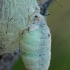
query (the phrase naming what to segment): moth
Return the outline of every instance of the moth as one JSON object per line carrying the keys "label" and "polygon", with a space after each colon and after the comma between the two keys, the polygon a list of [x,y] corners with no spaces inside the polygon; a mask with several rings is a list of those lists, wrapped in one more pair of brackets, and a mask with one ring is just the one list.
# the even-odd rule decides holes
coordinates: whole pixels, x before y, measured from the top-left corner
{"label": "moth", "polygon": [[8,53],[12,53],[17,50],[20,49],[21,56],[24,64],[27,70],[48,70],[50,64],[51,54],[51,35],[50,30],[46,23],[44,16],[40,14],[40,7],[38,5],[37,0],[1,0],[2,2],[0,9],[1,12],[0,13],[1,14],[0,17],[0,55],[6,54]]}
{"label": "moth", "polygon": [[[40,16],[36,15],[38,16],[33,18],[37,18],[36,19],[32,25],[27,29],[29,30],[25,30],[21,38],[22,38],[21,41],[21,51],[22,49],[21,54],[22,58],[26,68],[28,69],[26,70],[48,70],[48,68],[50,64],[51,50],[51,36],[49,28],[46,23],[46,22],[43,17],[44,16]],[[37,20],[40,19],[42,20]]]}

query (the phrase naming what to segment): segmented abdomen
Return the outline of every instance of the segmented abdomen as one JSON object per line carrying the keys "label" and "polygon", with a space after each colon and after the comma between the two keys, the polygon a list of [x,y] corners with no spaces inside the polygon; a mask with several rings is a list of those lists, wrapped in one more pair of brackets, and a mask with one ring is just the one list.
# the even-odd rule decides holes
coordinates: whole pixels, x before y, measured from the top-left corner
{"label": "segmented abdomen", "polygon": [[42,21],[38,22],[38,24],[39,28],[31,31],[25,31],[23,34],[22,40],[21,43],[21,49],[22,53],[21,51],[22,55],[21,54],[22,58],[22,59],[24,63],[27,70],[48,70],[49,65],[50,61],[51,51],[50,53],[51,47],[51,36],[48,26],[47,26],[45,21]]}

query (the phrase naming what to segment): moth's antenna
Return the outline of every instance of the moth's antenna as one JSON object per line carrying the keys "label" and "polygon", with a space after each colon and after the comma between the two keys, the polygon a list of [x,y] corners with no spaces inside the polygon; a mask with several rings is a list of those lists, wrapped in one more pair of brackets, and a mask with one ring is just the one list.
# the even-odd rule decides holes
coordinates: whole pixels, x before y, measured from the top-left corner
{"label": "moth's antenna", "polygon": [[64,7],[60,4],[55,0],[54,0],[59,6],[63,8]]}

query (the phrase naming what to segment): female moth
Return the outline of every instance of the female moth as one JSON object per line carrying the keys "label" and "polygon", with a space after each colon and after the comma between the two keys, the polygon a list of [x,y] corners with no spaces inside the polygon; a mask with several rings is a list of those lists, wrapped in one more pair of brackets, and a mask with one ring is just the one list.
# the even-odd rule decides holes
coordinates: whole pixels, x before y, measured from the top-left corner
{"label": "female moth", "polygon": [[40,9],[38,5],[37,0],[0,0],[2,1],[2,5],[0,11],[1,11],[0,13],[2,14],[0,18],[0,55],[2,55],[8,53],[12,53],[19,48],[20,48],[22,59],[27,69],[28,70],[46,70],[46,69],[48,70],[49,65],[50,61],[51,51],[50,53],[51,47],[51,35],[48,27],[45,20],[44,21],[44,17],[40,14]]}
{"label": "female moth", "polygon": [[34,23],[27,29],[29,30],[25,30],[22,36],[21,43],[21,52],[22,50],[21,55],[22,53],[21,57],[22,55],[22,59],[27,69],[28,70],[48,70],[48,69],[50,62],[51,50],[50,52],[51,48],[51,36],[48,26],[47,26],[45,21],[43,17],[44,16],[42,16],[38,13],[39,14],[35,16],[37,17],[33,17],[37,19],[34,20]]}

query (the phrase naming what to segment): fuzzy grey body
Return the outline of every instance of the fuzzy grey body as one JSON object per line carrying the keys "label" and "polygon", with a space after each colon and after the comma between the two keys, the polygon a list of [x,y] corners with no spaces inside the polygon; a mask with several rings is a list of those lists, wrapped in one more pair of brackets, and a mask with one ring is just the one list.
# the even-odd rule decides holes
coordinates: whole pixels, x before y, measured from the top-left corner
{"label": "fuzzy grey body", "polygon": [[[25,31],[23,34],[21,45],[23,47],[21,48],[22,52],[21,51],[22,55],[21,54],[24,63],[27,69],[28,70],[48,70],[49,64],[50,64],[51,52],[51,36],[50,31],[47,25],[46,26],[46,22],[44,20],[37,22],[34,24],[33,23],[34,27],[36,23],[36,28],[37,26],[40,28],[33,30],[29,31]],[[26,40],[24,39],[27,38]]]}

